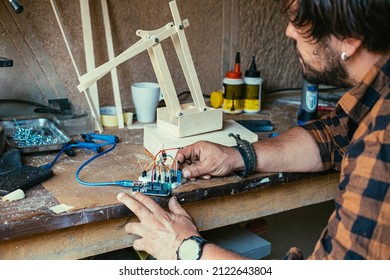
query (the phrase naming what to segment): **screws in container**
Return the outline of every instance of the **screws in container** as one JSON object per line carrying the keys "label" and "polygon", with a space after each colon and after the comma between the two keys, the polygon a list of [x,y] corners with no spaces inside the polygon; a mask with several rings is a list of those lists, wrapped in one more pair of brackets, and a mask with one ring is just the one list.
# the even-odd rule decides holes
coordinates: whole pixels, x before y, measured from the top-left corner
{"label": "screws in container", "polygon": [[53,133],[49,129],[44,127],[42,128],[34,128],[32,127],[28,128],[24,128],[17,125],[17,126],[13,133],[12,137],[18,147],[25,147],[36,146],[56,144],[59,142],[58,138],[53,137]]}

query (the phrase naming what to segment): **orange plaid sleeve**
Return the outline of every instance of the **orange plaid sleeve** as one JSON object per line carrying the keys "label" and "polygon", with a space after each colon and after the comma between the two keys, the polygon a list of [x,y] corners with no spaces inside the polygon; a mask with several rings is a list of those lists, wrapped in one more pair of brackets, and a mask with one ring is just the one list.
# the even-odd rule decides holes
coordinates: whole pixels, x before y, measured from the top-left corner
{"label": "orange plaid sleeve", "polygon": [[341,172],[339,187],[340,191],[335,200],[335,210],[329,220],[328,224],[309,259],[390,259],[390,105],[390,56],[384,56],[369,72],[362,83],[345,94],[341,99],[334,114],[304,126],[319,145],[325,168],[340,168]]}

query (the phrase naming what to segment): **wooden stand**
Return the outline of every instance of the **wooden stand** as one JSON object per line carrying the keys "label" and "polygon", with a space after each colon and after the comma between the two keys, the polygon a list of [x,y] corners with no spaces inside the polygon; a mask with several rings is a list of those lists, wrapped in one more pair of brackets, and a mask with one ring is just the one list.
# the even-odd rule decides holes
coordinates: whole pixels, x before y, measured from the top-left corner
{"label": "wooden stand", "polygon": [[[78,88],[81,92],[94,84],[99,79],[111,71],[119,65],[143,51],[147,50],[149,55],[167,107],[157,109],[157,126],[145,126],[144,133],[144,147],[154,154],[162,149],[188,145],[200,140],[205,140],[231,146],[236,144],[234,139],[227,135],[232,132],[251,142],[257,141],[257,135],[233,121],[223,123],[223,113],[221,109],[216,109],[206,106],[183,28],[190,26],[188,20],[181,20],[175,0],[169,3],[174,22],[152,31],[137,30],[137,36],[142,37],[139,41],[121,54],[79,78],[80,84]],[[167,38],[171,38],[191,94],[193,103],[185,104],[180,104],[162,47],[161,42]]]}
{"label": "wooden stand", "polygon": [[[158,128],[156,125],[145,125],[144,130],[144,147],[153,154],[157,154],[161,150],[166,149],[183,147],[194,143],[198,141],[207,141],[229,146],[235,146],[237,141],[232,137],[228,137],[229,133],[239,134],[241,138],[246,140],[252,143],[258,141],[258,135],[248,130],[233,120],[224,120],[222,130],[181,138],[176,137],[166,133]],[[170,154],[174,157],[177,151],[175,151]],[[168,155],[171,151],[167,151]],[[195,128],[195,125],[191,126]]]}
{"label": "wooden stand", "polygon": [[[222,129],[223,117],[223,112],[219,109],[214,109],[206,106],[185,35],[184,28],[189,26],[188,20],[181,20],[175,0],[169,3],[174,22],[169,23],[159,29],[150,31],[140,30],[136,32],[141,39],[128,49],[116,57],[111,59],[106,63],[98,67],[79,78],[80,84],[78,87],[79,91],[83,91],[94,84],[99,79],[114,69],[120,64],[140,53],[147,50],[149,55],[161,89],[167,107],[158,110],[157,117],[157,125],[159,130],[178,138],[190,136]],[[161,44],[161,42],[167,38],[171,38],[192,97],[193,103],[181,105],[179,101]]]}

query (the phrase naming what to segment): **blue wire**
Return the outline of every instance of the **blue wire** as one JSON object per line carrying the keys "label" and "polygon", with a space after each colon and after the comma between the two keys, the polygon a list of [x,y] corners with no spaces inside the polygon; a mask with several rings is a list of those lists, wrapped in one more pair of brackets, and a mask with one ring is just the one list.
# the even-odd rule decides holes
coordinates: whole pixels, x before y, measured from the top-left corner
{"label": "blue wire", "polygon": [[56,161],[57,161],[64,151],[70,147],[67,145],[65,145],[59,152],[52,162],[49,163],[41,166],[40,167],[44,169],[51,169]]}
{"label": "blue wire", "polygon": [[76,174],[76,179],[79,183],[84,185],[87,186],[95,187],[102,186],[116,186],[129,187],[133,187],[133,181],[129,180],[125,180],[109,182],[88,182],[84,181],[79,178],[79,175],[82,169],[91,162],[97,158],[109,152],[115,148],[116,147],[116,143],[109,143],[112,144],[112,147],[103,152],[97,154],[85,162],[77,169]]}

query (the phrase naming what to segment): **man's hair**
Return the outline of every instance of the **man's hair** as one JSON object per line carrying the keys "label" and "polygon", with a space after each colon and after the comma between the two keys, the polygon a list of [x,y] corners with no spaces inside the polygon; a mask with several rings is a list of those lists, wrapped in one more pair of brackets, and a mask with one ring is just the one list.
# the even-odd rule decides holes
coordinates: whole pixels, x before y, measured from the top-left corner
{"label": "man's hair", "polygon": [[285,4],[282,12],[288,15],[292,24],[296,27],[300,28],[306,25],[310,27],[302,36],[318,41],[331,35],[333,35],[339,39],[352,38],[363,39],[363,46],[370,51],[379,52],[387,52],[390,48],[390,0],[285,0]]}

